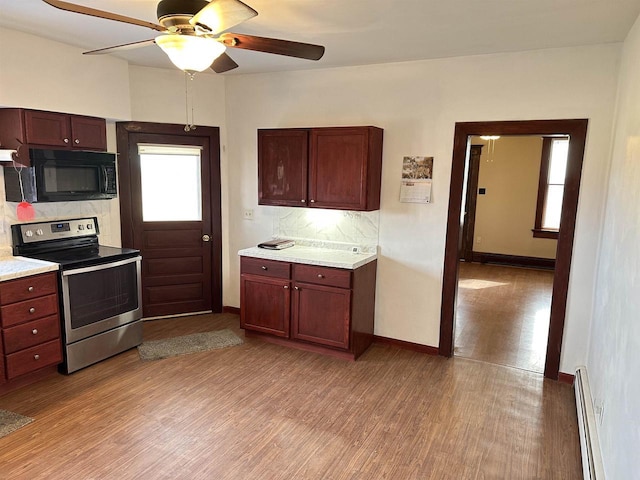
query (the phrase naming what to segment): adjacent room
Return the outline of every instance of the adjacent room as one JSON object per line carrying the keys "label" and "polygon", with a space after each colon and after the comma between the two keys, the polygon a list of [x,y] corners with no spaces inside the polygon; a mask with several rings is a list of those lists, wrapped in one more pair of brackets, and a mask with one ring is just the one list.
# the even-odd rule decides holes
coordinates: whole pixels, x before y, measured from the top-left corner
{"label": "adjacent room", "polygon": [[553,478],[630,479],[638,475],[640,404],[639,249],[640,211],[640,1],[449,2],[360,0],[347,2],[241,0],[0,1],[0,478],[65,479],[340,479]]}

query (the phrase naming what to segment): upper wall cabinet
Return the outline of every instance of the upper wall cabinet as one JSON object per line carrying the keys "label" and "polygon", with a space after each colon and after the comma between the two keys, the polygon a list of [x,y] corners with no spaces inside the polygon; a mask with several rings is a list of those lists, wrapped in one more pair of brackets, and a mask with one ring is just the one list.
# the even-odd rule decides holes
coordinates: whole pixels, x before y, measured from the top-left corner
{"label": "upper wall cabinet", "polygon": [[58,149],[72,149],[106,151],[106,119],[35,110],[8,108],[0,110],[0,143],[3,147],[17,149],[22,145],[27,145],[31,147],[52,147]]}
{"label": "upper wall cabinet", "polygon": [[379,210],[380,196],[383,130],[376,127],[367,126],[363,127],[344,127],[258,130],[259,205],[297,206],[362,211]]}

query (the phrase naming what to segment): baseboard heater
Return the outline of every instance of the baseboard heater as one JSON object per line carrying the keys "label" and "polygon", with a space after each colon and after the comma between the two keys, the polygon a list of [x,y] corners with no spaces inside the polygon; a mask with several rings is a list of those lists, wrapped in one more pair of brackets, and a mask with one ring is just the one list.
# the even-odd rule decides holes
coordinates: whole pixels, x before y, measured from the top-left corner
{"label": "baseboard heater", "polygon": [[574,385],[581,448],[583,472],[583,478],[586,480],[605,480],[596,424],[596,421],[588,379],[586,367],[582,366],[576,369]]}

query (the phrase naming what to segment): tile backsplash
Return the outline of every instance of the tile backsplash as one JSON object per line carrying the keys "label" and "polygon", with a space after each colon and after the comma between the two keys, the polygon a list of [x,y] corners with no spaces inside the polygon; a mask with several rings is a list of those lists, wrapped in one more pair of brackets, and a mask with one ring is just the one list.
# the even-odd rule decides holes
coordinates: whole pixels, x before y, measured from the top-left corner
{"label": "tile backsplash", "polygon": [[[35,215],[34,219],[28,222],[75,218],[87,216],[97,217],[100,231],[100,243],[104,245],[120,246],[119,213],[119,205],[117,199],[109,200],[80,201],[70,202],[50,202],[33,204]],[[24,222],[18,220],[16,212],[17,202],[5,202],[4,180],[3,169],[0,167],[0,211],[2,218],[0,225],[0,248],[12,247],[11,230],[10,225]]]}
{"label": "tile backsplash", "polygon": [[298,244],[349,250],[353,247],[357,247],[363,252],[372,253],[376,252],[378,242],[379,222],[379,211],[367,212],[316,209],[306,208],[270,207],[273,223],[273,238],[287,238],[295,240]]}

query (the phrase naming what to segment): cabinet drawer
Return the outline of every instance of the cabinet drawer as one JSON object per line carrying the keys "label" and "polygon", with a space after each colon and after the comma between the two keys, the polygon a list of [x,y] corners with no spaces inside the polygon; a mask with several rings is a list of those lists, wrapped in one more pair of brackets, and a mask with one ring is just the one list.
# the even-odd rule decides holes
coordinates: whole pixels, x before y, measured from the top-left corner
{"label": "cabinet drawer", "polygon": [[15,325],[51,315],[57,314],[58,310],[58,296],[54,294],[4,306],[0,307],[1,315],[1,320],[2,326],[6,328]]}
{"label": "cabinet drawer", "polygon": [[294,264],[294,280],[296,281],[343,288],[351,288],[351,271],[349,270],[309,265]]}
{"label": "cabinet drawer", "polygon": [[54,365],[62,362],[62,356],[61,341],[58,339],[17,352],[6,356],[6,365],[7,379],[10,380],[18,376],[31,372],[50,365]]}
{"label": "cabinet drawer", "polygon": [[241,257],[241,274],[250,274],[266,276],[278,278],[290,279],[291,263],[269,260],[246,257]]}
{"label": "cabinet drawer", "polygon": [[54,273],[47,273],[45,274],[32,276],[6,282],[3,282],[0,291],[0,304],[5,305],[12,303],[26,300],[42,296],[56,293],[57,285],[57,275]]}
{"label": "cabinet drawer", "polygon": [[47,317],[9,328],[4,329],[3,335],[4,339],[4,349],[6,354],[10,354],[26,348],[32,347],[59,338],[60,336],[60,328],[58,315],[52,315]]}

